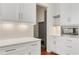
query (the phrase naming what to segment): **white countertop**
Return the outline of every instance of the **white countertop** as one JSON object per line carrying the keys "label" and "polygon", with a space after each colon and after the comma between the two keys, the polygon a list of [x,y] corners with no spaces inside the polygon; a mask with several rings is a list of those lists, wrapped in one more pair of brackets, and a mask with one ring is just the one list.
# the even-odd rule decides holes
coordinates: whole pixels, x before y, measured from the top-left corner
{"label": "white countertop", "polygon": [[75,35],[63,35],[60,37],[64,37],[75,38],[79,38],[79,36]]}
{"label": "white countertop", "polygon": [[36,41],[42,40],[41,39],[30,37],[25,37],[23,38],[18,38],[6,39],[0,40],[0,47],[5,46],[11,45],[15,44],[24,43]]}

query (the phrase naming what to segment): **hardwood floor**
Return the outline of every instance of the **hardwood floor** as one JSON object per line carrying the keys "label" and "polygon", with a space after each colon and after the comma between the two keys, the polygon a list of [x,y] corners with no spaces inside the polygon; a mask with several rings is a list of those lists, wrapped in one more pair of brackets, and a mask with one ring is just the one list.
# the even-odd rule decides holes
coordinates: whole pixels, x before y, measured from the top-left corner
{"label": "hardwood floor", "polygon": [[41,55],[59,55],[55,53],[53,52],[49,53],[43,48],[41,48]]}

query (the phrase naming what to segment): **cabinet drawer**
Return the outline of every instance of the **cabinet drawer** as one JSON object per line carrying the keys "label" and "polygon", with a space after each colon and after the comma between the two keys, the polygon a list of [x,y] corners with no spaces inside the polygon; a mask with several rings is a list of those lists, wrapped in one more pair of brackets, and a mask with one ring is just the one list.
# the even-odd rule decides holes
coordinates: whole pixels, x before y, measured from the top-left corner
{"label": "cabinet drawer", "polygon": [[41,48],[40,41],[36,42],[30,43],[30,55],[40,55],[41,53]]}
{"label": "cabinet drawer", "polygon": [[41,54],[41,44],[40,46],[41,42],[39,41],[35,41],[37,42],[32,42],[19,44],[13,45],[2,47],[0,47],[0,55],[37,55]]}
{"label": "cabinet drawer", "polygon": [[[20,50],[20,49],[26,49],[26,47],[29,48],[27,47],[27,44],[18,44],[18,45],[11,45],[11,46],[2,47],[0,48],[0,54],[7,54],[8,53],[14,52]],[[25,47],[26,46],[26,47]]]}
{"label": "cabinet drawer", "polygon": [[27,52],[28,50],[22,47],[13,51],[6,52],[2,52],[2,55],[27,55],[29,53]]}

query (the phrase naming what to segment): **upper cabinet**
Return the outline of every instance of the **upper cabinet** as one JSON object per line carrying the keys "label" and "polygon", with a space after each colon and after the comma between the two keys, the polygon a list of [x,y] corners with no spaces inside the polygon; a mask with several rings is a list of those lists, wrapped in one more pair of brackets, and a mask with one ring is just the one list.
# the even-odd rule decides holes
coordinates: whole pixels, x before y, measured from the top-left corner
{"label": "upper cabinet", "polygon": [[79,3],[73,3],[72,6],[72,16],[71,14],[72,19],[72,23],[78,25],[79,25]]}
{"label": "upper cabinet", "polygon": [[71,4],[63,3],[64,4],[60,4],[60,21],[61,25],[71,25],[72,19],[71,18],[72,12],[72,8]]}
{"label": "upper cabinet", "polygon": [[60,26],[60,8],[58,3],[56,3],[54,8],[55,10],[54,11],[55,13],[53,17],[53,25],[56,26]]}
{"label": "upper cabinet", "polygon": [[19,18],[19,4],[13,3],[3,3],[1,4],[0,5],[0,17],[1,19],[0,20],[7,20],[12,21],[20,19]]}
{"label": "upper cabinet", "polygon": [[59,4],[60,10],[60,19],[61,25],[78,25],[79,23],[79,4],[69,3],[61,3],[63,4]]}
{"label": "upper cabinet", "polygon": [[2,20],[15,21],[26,22],[24,23],[35,24],[36,22],[36,4],[34,3],[3,3],[1,4],[0,5],[0,19]]}
{"label": "upper cabinet", "polygon": [[22,19],[21,17],[22,21],[30,23],[35,23],[36,21],[36,4],[34,3],[25,3],[23,4],[22,5],[22,14],[21,12]]}

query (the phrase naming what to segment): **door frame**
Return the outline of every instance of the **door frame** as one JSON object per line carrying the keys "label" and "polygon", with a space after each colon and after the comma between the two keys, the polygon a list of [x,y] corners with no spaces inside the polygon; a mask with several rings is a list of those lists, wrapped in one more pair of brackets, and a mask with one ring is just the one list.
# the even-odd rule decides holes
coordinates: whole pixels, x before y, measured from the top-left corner
{"label": "door frame", "polygon": [[44,17],[45,15],[44,19],[45,18],[44,20],[46,28],[46,31],[45,29],[46,33],[46,37],[44,38],[46,38],[45,43],[45,50],[47,50],[47,8],[49,8],[41,4],[37,3],[36,6],[37,8],[37,6],[45,8],[45,12]]}

